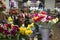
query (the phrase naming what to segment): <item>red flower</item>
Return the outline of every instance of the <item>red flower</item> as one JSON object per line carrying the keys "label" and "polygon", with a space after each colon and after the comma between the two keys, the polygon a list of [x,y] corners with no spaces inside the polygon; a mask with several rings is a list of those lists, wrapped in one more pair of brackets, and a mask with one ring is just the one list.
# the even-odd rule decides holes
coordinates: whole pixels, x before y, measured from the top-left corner
{"label": "red flower", "polygon": [[39,16],[39,20],[43,19],[45,17],[43,16]]}
{"label": "red flower", "polygon": [[43,14],[47,14],[47,12],[46,11],[42,11],[39,13]]}
{"label": "red flower", "polygon": [[35,23],[36,22],[40,19],[39,18],[38,16],[34,16],[33,18]]}
{"label": "red flower", "polygon": [[12,30],[19,31],[19,27],[17,26],[13,26]]}
{"label": "red flower", "polygon": [[11,24],[7,24],[7,26],[6,24],[7,28],[11,28]]}
{"label": "red flower", "polygon": [[43,18],[45,17],[41,15],[40,15],[36,13],[36,14],[33,15],[34,22],[36,22],[42,19]]}

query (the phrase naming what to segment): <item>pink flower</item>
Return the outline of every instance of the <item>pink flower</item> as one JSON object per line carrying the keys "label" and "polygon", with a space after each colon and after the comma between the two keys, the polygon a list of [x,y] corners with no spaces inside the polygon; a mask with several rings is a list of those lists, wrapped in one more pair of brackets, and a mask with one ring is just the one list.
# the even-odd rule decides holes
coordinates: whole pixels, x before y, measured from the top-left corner
{"label": "pink flower", "polygon": [[40,21],[44,22],[47,21],[46,18],[44,18]]}
{"label": "pink flower", "polygon": [[50,16],[49,16],[45,19],[50,20],[54,19],[54,17]]}

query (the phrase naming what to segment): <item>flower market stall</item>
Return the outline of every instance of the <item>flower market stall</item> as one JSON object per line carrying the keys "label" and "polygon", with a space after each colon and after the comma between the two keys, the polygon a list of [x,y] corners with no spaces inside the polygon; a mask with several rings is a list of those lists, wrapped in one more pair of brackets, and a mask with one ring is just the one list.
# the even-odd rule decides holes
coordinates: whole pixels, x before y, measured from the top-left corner
{"label": "flower market stall", "polygon": [[[1,14],[1,18],[0,18],[1,19],[1,23],[0,23],[0,40],[23,40],[24,39],[24,40],[30,40],[31,39],[31,40],[34,40],[34,38],[37,35],[37,38],[40,38],[38,36],[40,36],[42,38],[42,40],[44,40],[44,39],[47,40],[49,38],[49,35],[47,35],[47,38],[46,39],[43,37],[44,36],[43,34],[45,34],[45,32],[48,34],[48,33],[52,27],[52,25],[54,25],[56,22],[58,22],[58,18],[57,17],[55,18],[54,16],[48,15],[48,13],[47,12],[43,10],[43,8],[39,10],[36,10],[37,8],[32,10],[30,10],[29,7],[26,7],[24,6],[22,7],[22,9],[19,10],[19,8],[16,8],[14,5],[11,5],[12,7],[10,8],[10,10],[9,10],[9,15],[7,15],[7,19],[6,16],[4,17],[3,13],[4,14],[3,11],[5,11],[6,8],[2,1],[0,1],[0,3],[1,5],[0,5],[1,7],[0,7],[0,14]],[[46,32],[46,30],[49,30]],[[40,34],[43,36],[40,36]],[[38,39],[38,40],[41,40],[41,39]],[[7,20],[5,21],[5,20]],[[41,32],[41,31],[43,31]],[[42,33],[42,32],[44,32]]]}

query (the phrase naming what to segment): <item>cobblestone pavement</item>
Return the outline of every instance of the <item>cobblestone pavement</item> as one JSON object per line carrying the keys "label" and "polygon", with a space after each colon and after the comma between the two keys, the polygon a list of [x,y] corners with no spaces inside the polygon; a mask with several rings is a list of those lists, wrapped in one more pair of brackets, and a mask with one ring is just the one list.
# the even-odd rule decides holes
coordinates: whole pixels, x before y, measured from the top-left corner
{"label": "cobblestone pavement", "polygon": [[52,27],[53,33],[53,35],[51,40],[60,40],[60,27],[58,26],[56,25],[58,24],[54,25],[53,29]]}

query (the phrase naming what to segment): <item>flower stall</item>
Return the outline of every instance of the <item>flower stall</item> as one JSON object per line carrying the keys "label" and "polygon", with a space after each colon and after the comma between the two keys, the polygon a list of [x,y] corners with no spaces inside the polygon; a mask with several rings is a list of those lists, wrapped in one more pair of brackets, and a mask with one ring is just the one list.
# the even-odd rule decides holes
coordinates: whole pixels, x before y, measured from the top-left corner
{"label": "flower stall", "polygon": [[[39,32],[39,28],[43,27],[42,28],[51,28],[53,24],[55,24],[58,21],[58,18],[54,18],[53,16],[49,16],[47,15],[47,12],[44,11],[36,12],[32,14],[28,14],[28,13],[23,15],[25,15],[25,19],[24,19],[25,20],[24,23],[22,23],[22,25],[20,26],[16,24],[16,25],[14,24],[14,19],[10,16],[8,17],[8,19],[7,19],[7,23],[3,24],[0,25],[0,38],[1,40],[23,40],[23,39],[28,40],[31,36],[33,34],[33,28],[36,28],[37,27],[38,28],[38,31],[37,32]],[[17,12],[9,12],[9,13],[12,13],[13,15],[12,16],[16,15],[16,14],[13,14]],[[38,25],[38,27],[37,26],[35,27],[35,24],[37,24]],[[19,15],[18,18],[22,16]],[[17,14],[19,14],[17,13]],[[26,26],[26,25],[28,25]],[[42,26],[41,26],[42,25]]]}
{"label": "flower stall", "polygon": [[[40,30],[42,28],[42,29],[51,29],[53,24],[54,25],[56,22],[58,22],[58,18],[54,18],[54,16],[48,15],[48,13],[45,11],[42,10],[40,11],[40,10],[37,10],[37,11],[36,10],[32,12],[32,11],[29,10],[29,8],[26,7],[26,8],[24,8],[20,10],[14,7],[13,7],[9,10],[9,15],[7,15],[8,17],[7,16],[6,23],[0,23],[0,40],[23,40],[24,39],[24,40],[30,40],[30,38],[32,35],[34,35],[33,38],[31,38],[31,40],[34,39],[34,37],[36,36],[36,34],[38,34],[38,36],[41,34],[42,35],[40,32],[41,30]],[[5,11],[6,8],[5,6],[1,0],[0,3],[1,5],[0,5],[0,14],[4,14],[2,12]],[[1,17],[5,15],[1,15]],[[29,11],[30,13],[27,12]],[[23,10],[22,12],[21,10]],[[36,28],[34,29],[34,28]],[[36,32],[36,31],[38,31]],[[4,19],[3,19],[4,20]],[[35,33],[34,32],[35,32]],[[35,34],[35,35],[34,34]],[[38,37],[39,38],[39,37]],[[43,39],[43,38],[42,38]]]}

